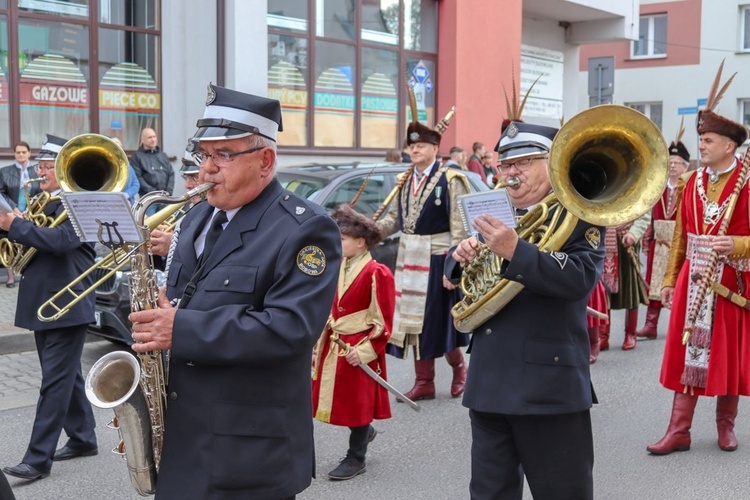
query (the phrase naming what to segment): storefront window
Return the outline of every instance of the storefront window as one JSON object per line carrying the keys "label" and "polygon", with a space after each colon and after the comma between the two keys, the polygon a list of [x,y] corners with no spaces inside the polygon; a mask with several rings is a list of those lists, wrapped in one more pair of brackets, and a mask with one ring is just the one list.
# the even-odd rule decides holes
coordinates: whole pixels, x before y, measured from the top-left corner
{"label": "storefront window", "polygon": [[35,13],[41,13],[49,15],[72,16],[86,18],[89,14],[88,6],[89,4],[88,0],[69,0],[65,1],[53,0],[18,0],[18,6],[20,10]]}
{"label": "storefront window", "polygon": [[0,147],[10,147],[10,122],[9,99],[9,88],[7,75],[8,61],[8,42],[7,19],[5,16],[0,16],[0,54],[2,58],[0,62]]}
{"label": "storefront window", "polygon": [[308,73],[307,68],[307,39],[289,36],[269,34],[269,43],[268,96],[279,100],[282,106],[284,130],[278,134],[277,141],[278,145],[293,146],[307,146],[307,119],[308,87],[306,78]]}
{"label": "storefront window", "polygon": [[125,149],[137,149],[140,144],[140,132],[144,127],[160,130],[160,120],[159,65],[157,59],[157,36],[110,29],[100,29],[99,36],[100,61],[99,68],[99,111],[100,133],[120,139]]}
{"label": "storefront window", "polygon": [[361,146],[367,148],[391,148],[398,147],[397,135],[398,131],[398,52],[363,48],[362,55],[362,75],[363,81],[360,105],[361,115]]}
{"label": "storefront window", "polygon": [[404,0],[405,5],[404,10],[404,48],[410,50],[426,52],[437,52],[437,17],[438,9],[437,2],[433,0]]}
{"label": "storefront window", "polygon": [[356,40],[355,24],[356,2],[353,0],[319,0],[316,2],[317,8],[316,16],[317,20],[315,34],[320,37],[334,38],[348,40]]}
{"label": "storefront window", "polygon": [[398,46],[399,34],[399,0],[380,0],[379,5],[378,2],[367,2],[362,4],[362,27],[361,34],[362,40],[366,40],[372,42]]}
{"label": "storefront window", "polygon": [[100,20],[103,23],[112,24],[149,29],[158,29],[158,8],[159,2],[156,0],[99,0]]}
{"label": "storefront window", "polygon": [[340,147],[351,147],[355,145],[354,121],[355,99],[355,47],[347,45],[324,42],[316,42],[314,106],[313,110],[315,146]]}
{"label": "storefront window", "polygon": [[268,6],[267,22],[269,27],[284,30],[288,30],[302,32],[308,31],[308,4],[306,1],[292,0],[273,0]]}
{"label": "storefront window", "polygon": [[42,143],[46,133],[68,138],[90,130],[89,111],[90,99],[89,92],[88,27],[66,23],[56,23],[22,18],[19,22],[19,67],[20,71],[19,90],[21,139],[36,147]]}

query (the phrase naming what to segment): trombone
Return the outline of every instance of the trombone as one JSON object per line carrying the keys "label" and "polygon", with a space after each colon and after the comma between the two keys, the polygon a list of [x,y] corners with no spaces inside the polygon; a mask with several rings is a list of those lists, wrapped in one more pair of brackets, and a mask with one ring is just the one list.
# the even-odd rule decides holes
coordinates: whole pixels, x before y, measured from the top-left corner
{"label": "trombone", "polygon": [[[64,315],[72,308],[129,263],[129,252],[122,248],[118,248],[100,260],[41,305],[37,311],[37,316],[40,321],[47,322],[55,321]],[[204,183],[183,194],[176,204],[168,205],[152,215],[146,218],[145,223],[150,233],[164,222],[173,227],[180,211],[193,197],[204,194],[213,187],[213,183]],[[83,291],[75,292],[74,287],[100,268],[109,269],[107,273]],[[71,300],[61,307],[56,302],[67,295]]]}

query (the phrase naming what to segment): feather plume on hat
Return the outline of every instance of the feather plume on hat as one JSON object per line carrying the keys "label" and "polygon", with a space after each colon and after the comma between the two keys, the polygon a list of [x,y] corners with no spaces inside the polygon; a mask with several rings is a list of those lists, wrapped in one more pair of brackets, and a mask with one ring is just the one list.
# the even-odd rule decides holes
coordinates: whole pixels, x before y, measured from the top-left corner
{"label": "feather plume on hat", "polygon": [[514,66],[513,64],[511,69],[512,77],[512,92],[511,99],[508,98],[507,90],[503,86],[503,91],[506,108],[506,118],[502,121],[501,128],[501,134],[511,122],[523,122],[522,117],[523,110],[531,91],[541,77],[541,75],[534,81],[525,94],[519,104],[518,95],[515,83],[515,77]]}
{"label": "feather plume on hat", "polygon": [[439,147],[442,135],[439,131],[429,128],[418,121],[418,111],[416,99],[412,86],[407,83],[407,91],[410,108],[412,116],[412,120],[407,129],[407,144],[410,145],[414,143],[421,142],[433,144]]}
{"label": "feather plume on hat", "polygon": [[715,111],[715,109],[737,73],[732,74],[726,82],[720,87],[722,73],[725,61],[722,60],[709,92],[705,109],[701,110],[698,114],[697,130],[699,134],[710,132],[718,134],[727,137],[739,146],[744,143],[748,136],[748,132],[744,125],[719,115]]}
{"label": "feather plume on hat", "polygon": [[670,156],[674,155],[680,157],[687,162],[691,161],[690,160],[690,155],[686,147],[681,141],[685,131],[684,120],[684,116],[683,114],[677,134],[674,140],[669,146],[668,150]]}

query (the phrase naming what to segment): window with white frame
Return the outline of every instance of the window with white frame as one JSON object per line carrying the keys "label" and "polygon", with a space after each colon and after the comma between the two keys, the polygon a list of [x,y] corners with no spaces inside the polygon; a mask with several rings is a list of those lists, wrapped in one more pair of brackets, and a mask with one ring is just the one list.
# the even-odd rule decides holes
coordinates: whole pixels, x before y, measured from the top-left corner
{"label": "window with white frame", "polygon": [[643,58],[666,57],[667,25],[667,14],[654,15],[641,16],[639,20],[639,37],[637,41],[633,41],[631,45],[631,57],[636,58]]}
{"label": "window with white frame", "polygon": [[741,121],[746,127],[750,128],[750,99],[745,99],[740,101],[741,117]]}
{"label": "window with white frame", "polygon": [[661,102],[649,102],[644,103],[625,103],[625,105],[640,112],[649,118],[661,131],[662,127],[662,114],[663,106]]}
{"label": "window with white frame", "polygon": [[750,5],[740,7],[740,22],[741,26],[740,33],[740,50],[743,52],[750,52]]}

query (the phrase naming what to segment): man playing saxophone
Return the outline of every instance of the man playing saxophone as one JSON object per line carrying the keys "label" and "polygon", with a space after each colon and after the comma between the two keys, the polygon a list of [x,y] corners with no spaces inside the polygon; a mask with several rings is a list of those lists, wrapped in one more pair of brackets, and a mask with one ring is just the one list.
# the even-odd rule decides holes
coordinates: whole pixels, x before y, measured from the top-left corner
{"label": "man playing saxophone", "polygon": [[[134,348],[137,352],[171,349],[164,440],[156,492],[156,499],[290,499],[309,485],[314,471],[314,461],[310,362],[313,347],[326,323],[337,284],[341,255],[340,233],[335,223],[322,208],[283,189],[275,177],[277,131],[281,130],[281,109],[278,101],[210,85],[204,117],[198,121],[196,162],[200,164],[200,181],[216,184],[207,194],[207,203],[200,203],[184,217],[168,275],[166,294],[159,298],[159,308],[132,313]],[[168,299],[180,298],[178,308],[172,307]]]}
{"label": "man playing saxophone", "polygon": [[[36,315],[37,308],[56,292],[93,265],[95,253],[91,244],[81,242],[68,219],[54,227],[41,227],[15,213],[0,213],[0,228],[7,231],[9,238],[25,246],[34,247],[37,251],[25,269],[20,285],[15,321],[15,326],[33,330],[41,366],[42,378],[35,419],[28,448],[20,464],[2,469],[7,474],[27,480],[39,479],[49,476],[52,462],[97,454],[97,445],[93,412],[85,394],[80,361],[88,324],[94,322],[94,294],[91,295],[71,309],[70,313],[54,322],[40,322]],[[38,157],[37,173],[43,178],[40,188],[53,196],[60,194],[55,168],[55,158],[66,141],[48,134]],[[61,201],[57,199],[48,203],[44,209],[45,214],[55,218],[64,211]],[[65,446],[55,451],[62,429],[69,437]],[[91,278],[78,284],[77,292],[88,288],[93,283]]]}
{"label": "man playing saxophone", "polygon": [[[586,309],[588,297],[601,275],[604,255],[601,228],[579,220],[559,251],[543,252],[535,245],[519,238],[516,231],[487,214],[476,218],[473,222],[484,244],[475,236],[464,240],[450,253],[446,265],[446,275],[454,284],[460,281],[461,268],[458,264],[472,261],[483,244],[504,260],[500,277],[522,284],[525,288],[497,313],[474,331],[470,348],[471,360],[463,403],[470,411],[472,434],[470,495],[472,499],[500,498],[521,500],[525,475],[534,498],[545,500],[564,498],[593,499],[593,442],[589,409],[595,400],[590,380]],[[501,182],[506,182],[515,177],[521,184],[508,190],[513,207],[519,210],[532,209],[552,191],[549,173],[549,151],[558,129],[511,121],[504,128],[496,150],[499,154]]]}

